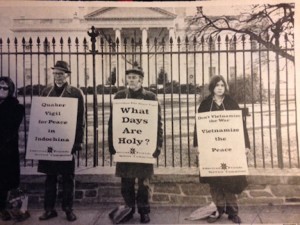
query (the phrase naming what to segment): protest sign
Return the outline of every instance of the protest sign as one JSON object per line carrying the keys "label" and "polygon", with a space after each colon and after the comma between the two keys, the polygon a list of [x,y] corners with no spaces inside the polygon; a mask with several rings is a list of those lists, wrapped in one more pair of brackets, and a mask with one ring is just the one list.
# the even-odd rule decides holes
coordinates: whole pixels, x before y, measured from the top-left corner
{"label": "protest sign", "polygon": [[114,162],[124,162],[147,163],[154,163],[155,161],[152,155],[157,146],[157,130],[158,108],[158,101],[150,101],[131,99],[115,99],[113,102],[113,145],[116,150],[116,154],[114,158]]}
{"label": "protest sign", "polygon": [[74,98],[44,97],[33,97],[32,100],[29,129],[26,159],[49,160],[67,161],[72,159],[71,151],[74,143],[77,117],[77,108],[78,100]]}
{"label": "protest sign", "polygon": [[226,111],[216,111],[197,113],[196,117],[199,158],[199,166],[201,177],[225,176],[246,175],[248,174],[248,169],[245,151],[244,129],[243,128],[242,112],[239,110]]}

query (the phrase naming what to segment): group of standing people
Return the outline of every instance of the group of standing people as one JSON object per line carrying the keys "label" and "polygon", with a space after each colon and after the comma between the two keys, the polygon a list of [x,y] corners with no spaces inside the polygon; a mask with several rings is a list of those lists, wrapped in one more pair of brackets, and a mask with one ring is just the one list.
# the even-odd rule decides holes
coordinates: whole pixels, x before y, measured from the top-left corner
{"label": "group of standing people", "polygon": [[[73,211],[74,180],[75,170],[75,152],[82,150],[85,123],[84,114],[85,110],[82,91],[79,89],[68,84],[67,79],[71,72],[70,68],[67,62],[58,60],[53,68],[54,85],[43,90],[42,96],[49,97],[61,97],[74,98],[78,99],[77,118],[75,137],[75,141],[71,152],[72,156],[72,160],[68,161],[56,161],[40,160],[38,166],[38,171],[46,174],[44,200],[44,213],[38,218],[41,220],[47,220],[57,216],[57,212],[55,208],[57,193],[57,187],[58,177],[61,176],[62,182],[62,210],[65,212],[67,221],[75,221],[77,218]],[[3,220],[11,219],[8,212],[5,208],[8,191],[19,186],[20,171],[18,145],[18,130],[24,115],[24,108],[14,96],[15,88],[13,83],[9,77],[0,77],[0,180],[0,212]],[[140,215],[140,223],[150,223],[149,184],[149,180],[154,173],[153,164],[125,162],[116,162],[116,176],[121,177],[121,193],[124,200],[125,204],[130,210],[120,222],[123,223],[133,218],[137,206],[137,210]],[[238,207],[236,194],[228,187],[240,182],[246,183],[245,176],[219,177],[201,177],[200,173],[200,183],[209,183],[211,196],[213,201],[218,209],[207,218],[207,222],[212,223],[218,220],[224,213],[228,213],[228,218],[235,223],[241,223],[241,219],[238,215]],[[239,106],[227,93],[227,85],[225,80],[220,74],[212,77],[209,86],[210,95],[205,98],[201,103],[197,112],[204,112],[222,110],[239,110]],[[144,89],[143,84],[144,73],[141,67],[135,66],[133,68],[126,70],[126,78],[127,88],[116,93],[114,99],[136,99],[148,101],[158,101],[157,96],[153,93]],[[157,136],[156,150],[152,154],[153,158],[157,158],[160,154],[163,141],[163,135],[161,111],[158,103]],[[113,119],[111,114],[109,119],[108,130],[109,152],[113,155],[118,151],[113,144],[113,128],[112,130]],[[250,144],[246,128],[244,123],[244,129],[246,149],[250,149]],[[197,137],[195,132],[194,146],[198,146]],[[138,189],[136,194],[135,187],[136,181]],[[8,169],[11,173],[5,173]]]}

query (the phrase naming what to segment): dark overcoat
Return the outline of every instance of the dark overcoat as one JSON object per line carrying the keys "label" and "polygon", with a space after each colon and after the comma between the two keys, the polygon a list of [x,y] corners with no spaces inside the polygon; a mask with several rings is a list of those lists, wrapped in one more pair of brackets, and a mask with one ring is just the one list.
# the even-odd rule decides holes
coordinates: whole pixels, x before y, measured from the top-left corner
{"label": "dark overcoat", "polygon": [[[239,185],[244,186],[248,185],[247,184],[246,177],[244,176],[230,176],[208,177],[201,177],[201,174],[200,177],[200,182],[203,183],[215,184],[221,186],[225,188],[234,190],[235,189],[240,190],[244,187],[238,187]],[[198,112],[204,112],[222,110],[241,110],[239,106],[229,95],[225,95],[223,102],[224,108],[217,108],[214,102],[213,101],[213,96],[211,95],[207,97],[201,102],[201,103],[198,109]],[[246,127],[245,121],[243,120],[244,131],[245,145],[246,148],[250,148],[250,143],[248,133]],[[197,139],[197,133],[195,129],[194,134],[194,147],[198,146]],[[241,151],[245,151],[245,149],[241,149]]]}
{"label": "dark overcoat", "polygon": [[24,106],[20,104],[17,99],[12,97],[7,97],[0,105],[0,190],[7,191],[18,187],[20,180],[20,166],[19,155],[18,142],[19,136],[18,131],[24,115]]}
{"label": "dark overcoat", "polygon": [[[116,162],[116,176],[126,178],[150,178],[153,174],[153,164],[137,163],[132,163]],[[153,93],[142,88],[135,92],[130,89],[125,89],[120,91],[116,93],[114,99],[123,99],[128,98],[148,100],[153,101],[157,101],[157,96]],[[157,138],[157,147],[162,147],[163,139],[163,133],[161,117],[161,112],[159,104],[158,106],[158,115]],[[110,115],[108,130],[109,148],[111,155],[116,151],[113,146],[112,117],[112,112]]]}
{"label": "dark overcoat", "polygon": [[[84,132],[85,122],[85,109],[82,91],[75,87],[71,86],[67,84],[64,91],[62,93],[61,97],[76,98],[78,99],[77,116],[77,121],[76,128],[74,145],[77,144],[79,145],[83,143]],[[49,174],[73,174],[75,170],[75,161],[74,156],[71,161],[54,161],[40,160],[38,166],[38,172]],[[61,94],[57,93],[53,87],[48,87],[42,92],[42,96],[59,97]],[[71,152],[74,153],[74,151]]]}

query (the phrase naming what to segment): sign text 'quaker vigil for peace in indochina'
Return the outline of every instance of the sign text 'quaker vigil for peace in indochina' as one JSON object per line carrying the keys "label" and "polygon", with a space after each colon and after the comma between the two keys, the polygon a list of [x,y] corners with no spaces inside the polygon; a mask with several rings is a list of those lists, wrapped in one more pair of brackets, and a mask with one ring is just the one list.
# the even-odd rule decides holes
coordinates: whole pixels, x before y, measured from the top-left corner
{"label": "sign text 'quaker vigil for peace in indochina'", "polygon": [[204,177],[211,176],[223,176],[246,175],[248,174],[248,169],[245,151],[244,129],[243,126],[242,114],[240,110],[235,110],[229,111],[215,111],[199,113],[196,116],[199,159],[200,174]]}
{"label": "sign text 'quaker vigil for peace in indochina'", "polygon": [[129,162],[150,163],[154,163],[155,161],[152,155],[156,148],[157,140],[157,135],[158,101],[148,101],[132,99],[115,99],[113,102],[113,145],[117,152],[114,157],[114,161],[119,162]]}
{"label": "sign text 'quaker vigil for peace in indochina'", "polygon": [[33,97],[32,101],[30,119],[28,142],[26,159],[53,160],[72,160],[71,151],[74,143],[76,127],[77,109],[77,99],[73,98],[45,97]]}

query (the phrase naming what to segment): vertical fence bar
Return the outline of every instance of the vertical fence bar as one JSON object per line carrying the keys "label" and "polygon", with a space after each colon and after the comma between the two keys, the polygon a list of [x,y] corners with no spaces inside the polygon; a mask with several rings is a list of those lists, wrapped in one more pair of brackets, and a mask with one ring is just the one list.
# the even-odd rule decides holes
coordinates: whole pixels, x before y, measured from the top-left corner
{"label": "vertical fence bar", "polygon": [[[165,73],[163,75],[163,102],[164,126],[164,131],[166,131],[166,84],[165,67],[165,41],[163,37],[162,39],[162,60],[163,66],[162,64],[163,71],[161,72]],[[164,144],[165,162],[165,168],[167,165],[167,156],[166,137],[166,132],[163,132],[164,138]]]}
{"label": "vertical fence bar", "polygon": [[[268,84],[268,106],[269,124],[269,130],[270,146],[271,164],[272,169],[274,167],[273,150],[273,145],[272,132],[272,128],[271,111],[271,95],[270,78],[270,59],[269,61],[270,55],[270,48],[267,48],[267,68],[268,80],[267,78]],[[266,38],[268,42],[269,40],[269,35]]]}
{"label": "vertical fence bar", "polygon": [[[105,89],[104,68],[104,48],[105,43],[103,37],[101,37],[100,41],[101,55],[100,53],[101,61],[101,69],[102,87],[102,91],[101,95],[102,99],[102,166],[104,166],[105,160],[105,154],[104,150],[105,146],[104,144],[105,138],[105,125],[104,127],[105,121],[105,112],[104,108],[105,98],[104,93],[105,95]],[[112,108],[111,101],[110,102],[110,109]],[[110,160],[112,166],[112,157]]]}
{"label": "vertical fence bar", "polygon": [[[172,166],[175,167],[175,156],[174,139],[174,101],[173,96],[174,92],[173,85],[173,39],[171,36],[169,41],[170,51],[170,64],[171,82],[171,137],[172,143],[171,141],[172,155]],[[166,132],[165,130],[164,133]]]}
{"label": "vertical fence bar", "polygon": [[[288,71],[289,73],[288,66],[288,62],[287,58],[285,58],[286,76],[286,108],[287,114],[286,118],[287,124],[287,133],[288,149],[289,167],[290,168],[292,167],[291,156],[290,139],[290,132],[289,127],[290,129],[289,111],[289,88]],[[287,53],[287,43],[288,39],[287,38],[287,34],[285,34],[285,50]]]}
{"label": "vertical fence bar", "polygon": [[41,86],[40,75],[41,77],[40,70],[40,39],[38,36],[37,41],[37,63],[38,61],[37,65],[38,69],[37,67],[38,73],[38,96],[42,95],[41,94]]}
{"label": "vertical fence bar", "polygon": [[3,42],[1,37],[0,39],[0,59],[1,63],[0,61],[1,68],[0,72],[1,74],[1,78],[3,75],[3,51],[2,46],[3,48]]}
{"label": "vertical fence bar", "polygon": [[[22,59],[23,75],[22,73],[23,77],[23,102],[24,108],[26,105],[26,92],[25,75],[26,75],[25,72],[25,58],[26,56],[25,51],[25,47],[26,41],[25,43],[25,39],[23,36],[22,41],[22,51],[23,55]],[[24,118],[24,131],[26,135],[27,127],[26,118],[25,120]],[[25,149],[25,154],[26,156],[27,148],[27,140],[25,137],[24,141]],[[26,160],[24,158],[24,166],[28,165],[26,164]],[[32,162],[33,164],[33,161]]]}
{"label": "vertical fence bar", "polygon": [[[88,96],[87,75],[87,51],[88,47],[86,38],[85,37],[83,41],[84,59],[84,86],[86,91],[85,92],[85,120],[86,124],[85,129],[85,164],[87,167],[88,163],[88,127]],[[78,53],[78,44],[76,47]]]}
{"label": "vertical fence bar", "polygon": [[262,51],[261,44],[259,44],[259,87],[260,105],[260,109],[261,127],[261,139],[262,143],[261,148],[262,148],[262,152],[263,168],[265,168],[265,158],[264,141],[264,132],[263,113],[263,105],[262,100],[263,102],[262,95],[262,66],[261,57]]}
{"label": "vertical fence bar", "polygon": [[229,68],[229,50],[228,52],[229,48],[229,39],[227,34],[225,38],[226,52],[226,71],[227,83],[229,80],[229,71],[230,73]]}
{"label": "vertical fence bar", "polygon": [[[255,116],[254,99],[254,80],[253,63],[253,54],[255,50],[251,49],[251,97],[252,115],[252,122],[253,140],[253,145],[254,161],[254,165],[255,169],[257,167],[256,156],[256,151],[255,134]],[[250,41],[252,41],[252,39],[250,36]]]}
{"label": "vertical fence bar", "polygon": [[187,131],[188,153],[188,164],[189,168],[191,165],[191,161],[190,144],[190,132],[189,115],[189,82],[188,76],[189,78],[188,70],[189,62],[188,58],[189,48],[189,41],[187,35],[185,41],[186,53],[185,51],[186,59],[186,84],[187,90],[186,88],[187,104]]}
{"label": "vertical fence bar", "polygon": [[[61,36],[60,41],[60,45],[61,51],[60,52],[61,60],[63,60],[63,39]],[[70,69],[71,67],[70,61],[69,60]]]}
{"label": "vertical fence bar", "polygon": [[194,82],[193,80],[194,84],[194,111],[196,115],[197,109],[197,84],[196,79],[197,75],[196,64],[196,50],[197,40],[195,36],[193,39],[193,65],[194,69],[193,74],[194,72]]}
{"label": "vertical fence bar", "polygon": [[[245,35],[242,35],[242,58],[243,66],[242,64],[243,74],[243,94],[244,106],[242,107],[246,108],[246,92],[245,79],[246,81],[245,77],[246,79],[245,64],[246,64],[245,61]],[[242,117],[245,119],[246,119],[246,116]]]}
{"label": "vertical fence bar", "polygon": [[93,123],[94,127],[93,131],[94,139],[94,167],[98,166],[98,104],[97,95],[96,76],[96,53],[97,53],[95,44],[96,42],[96,38],[99,34],[99,32],[94,28],[96,27],[92,26],[91,31],[88,31],[88,34],[91,38],[92,49],[91,51],[92,55],[93,75],[93,111],[94,119]]}
{"label": "vertical fence bar", "polygon": [[221,37],[219,35],[217,38],[217,42],[218,50],[217,48],[218,54],[218,63],[217,61],[218,67],[218,74],[220,75],[221,74],[220,67],[221,63],[219,62],[221,62],[220,53]]}
{"label": "vertical fence bar", "polygon": [[237,86],[237,38],[235,34],[233,37],[234,53],[233,51],[234,57],[234,85],[235,83],[234,88],[234,92],[236,92]]}
{"label": "vertical fence bar", "polygon": [[47,87],[48,83],[48,56],[47,58],[48,54],[48,49],[49,45],[47,37],[46,37],[44,41],[44,46],[45,62],[45,84]]}
{"label": "vertical fence bar", "polygon": [[179,89],[178,96],[179,100],[178,104],[179,103],[179,136],[180,146],[179,144],[180,150],[180,166],[182,167],[182,134],[182,127],[181,123],[182,119],[181,106],[181,66],[180,68],[181,63],[180,56],[181,51],[180,49],[181,45],[181,41],[179,36],[177,40],[178,52],[178,73]]}
{"label": "vertical fence bar", "polygon": [[[18,80],[18,66],[17,68],[18,62],[18,43],[17,38],[14,39],[15,49],[15,69],[16,67],[15,75],[16,79],[15,83],[16,87],[16,97],[18,97],[18,85],[19,87]],[[25,114],[24,117],[25,119]]]}
{"label": "vertical fence bar", "polygon": [[[54,37],[52,39],[52,45],[53,59],[53,63],[51,64],[55,65],[56,59],[56,50],[55,52],[56,45],[56,41]],[[70,77],[72,76],[69,76],[69,79],[71,79]],[[70,81],[71,84],[71,80]]]}
{"label": "vertical fence bar", "polygon": [[7,69],[8,67],[8,72],[7,76],[10,77],[10,40],[8,37],[7,42],[8,55],[7,53],[8,57],[8,66]]}
{"label": "vertical fence bar", "polygon": [[[275,53],[276,67],[276,80],[275,105],[276,123],[276,127],[277,147],[277,151],[278,163],[278,167],[282,169],[284,166],[283,162],[282,145],[281,123],[281,118],[280,93],[280,70],[279,53],[277,49]],[[275,45],[279,47],[279,33],[277,37],[275,37]]]}

